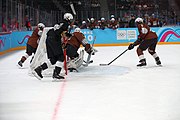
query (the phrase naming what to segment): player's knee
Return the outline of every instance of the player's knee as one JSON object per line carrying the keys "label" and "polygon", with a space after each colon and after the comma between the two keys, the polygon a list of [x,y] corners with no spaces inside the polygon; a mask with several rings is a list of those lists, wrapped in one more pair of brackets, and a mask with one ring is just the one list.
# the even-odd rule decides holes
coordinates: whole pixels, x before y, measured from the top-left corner
{"label": "player's knee", "polygon": [[156,53],[155,50],[148,49],[148,52],[152,55]]}
{"label": "player's knee", "polygon": [[138,53],[142,52],[143,50],[142,49],[138,47],[136,51]]}
{"label": "player's knee", "polygon": [[143,54],[143,50],[142,49],[138,47],[136,51],[138,55],[142,55]]}

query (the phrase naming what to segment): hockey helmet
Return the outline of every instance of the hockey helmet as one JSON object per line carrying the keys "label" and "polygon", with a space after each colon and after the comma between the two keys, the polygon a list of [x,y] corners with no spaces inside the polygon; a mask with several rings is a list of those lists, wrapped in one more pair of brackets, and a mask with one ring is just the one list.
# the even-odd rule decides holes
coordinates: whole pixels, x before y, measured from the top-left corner
{"label": "hockey helmet", "polygon": [[42,23],[38,23],[38,25],[37,25],[39,29],[41,29],[45,28],[45,25]]}
{"label": "hockey helmet", "polygon": [[135,19],[135,22],[138,23],[143,23],[143,19],[139,17]]}
{"label": "hockey helmet", "polygon": [[113,14],[109,17],[114,18],[115,16]]}
{"label": "hockey helmet", "polygon": [[115,21],[115,18],[111,18],[110,22],[111,21]]}
{"label": "hockey helmet", "polygon": [[81,32],[81,29],[79,28],[75,28],[74,32]]}
{"label": "hockey helmet", "polygon": [[64,15],[64,19],[67,20],[72,20],[73,19],[73,15],[70,13],[65,13]]}
{"label": "hockey helmet", "polygon": [[103,17],[102,16],[101,21],[105,21],[105,18]]}
{"label": "hockey helmet", "polygon": [[94,18],[89,19],[92,21],[94,21]]}
{"label": "hockey helmet", "polygon": [[86,21],[82,21],[82,24],[86,24]]}

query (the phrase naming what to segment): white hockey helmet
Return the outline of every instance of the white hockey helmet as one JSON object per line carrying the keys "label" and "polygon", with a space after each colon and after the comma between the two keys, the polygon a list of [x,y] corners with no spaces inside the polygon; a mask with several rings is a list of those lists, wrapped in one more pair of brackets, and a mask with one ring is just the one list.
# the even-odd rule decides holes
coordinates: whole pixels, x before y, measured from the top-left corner
{"label": "white hockey helmet", "polygon": [[143,23],[143,19],[139,17],[135,19],[135,22],[138,23]]}
{"label": "white hockey helmet", "polygon": [[38,25],[38,28],[44,28],[46,26],[42,23],[38,23],[37,27]]}
{"label": "white hockey helmet", "polygon": [[103,17],[102,16],[101,21],[105,21],[105,18]]}
{"label": "white hockey helmet", "polygon": [[111,18],[110,22],[111,21],[115,21],[115,18]]}
{"label": "white hockey helmet", "polygon": [[82,21],[82,24],[86,24],[86,21]]}
{"label": "white hockey helmet", "polygon": [[92,21],[94,21],[94,18],[89,19]]}
{"label": "white hockey helmet", "polygon": [[79,28],[75,28],[74,32],[81,32],[81,29]]}
{"label": "white hockey helmet", "polygon": [[109,17],[114,18],[115,16],[113,14]]}
{"label": "white hockey helmet", "polygon": [[73,19],[73,15],[70,13],[65,13],[64,15],[64,19],[68,20],[72,20]]}

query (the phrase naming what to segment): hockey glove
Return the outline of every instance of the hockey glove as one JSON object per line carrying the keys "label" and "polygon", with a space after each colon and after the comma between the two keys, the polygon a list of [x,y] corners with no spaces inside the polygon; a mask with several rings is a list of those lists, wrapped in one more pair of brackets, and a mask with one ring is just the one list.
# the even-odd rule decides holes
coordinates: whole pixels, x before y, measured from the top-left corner
{"label": "hockey glove", "polygon": [[128,47],[128,50],[132,50],[134,48],[134,44],[131,43]]}
{"label": "hockey glove", "polygon": [[64,49],[68,48],[67,47],[66,43],[62,43],[62,48]]}
{"label": "hockey glove", "polygon": [[72,34],[67,32],[65,34],[69,39],[72,35]]}
{"label": "hockey glove", "polygon": [[89,54],[91,54],[93,52],[91,48],[89,48],[89,49],[85,51]]}
{"label": "hockey glove", "polygon": [[92,48],[90,44],[86,44],[85,47],[85,51],[89,54],[91,54],[92,50]]}

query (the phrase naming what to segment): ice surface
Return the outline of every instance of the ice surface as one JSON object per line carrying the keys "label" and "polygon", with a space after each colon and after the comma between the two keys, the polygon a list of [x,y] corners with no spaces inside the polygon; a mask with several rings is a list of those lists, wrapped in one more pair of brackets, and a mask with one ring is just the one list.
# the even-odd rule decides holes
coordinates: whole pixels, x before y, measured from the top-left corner
{"label": "ice surface", "polygon": [[148,64],[146,68],[137,69],[136,65],[139,61],[135,49],[128,51],[110,65],[108,66],[98,66],[102,63],[108,63],[116,57],[127,48],[127,46],[111,47],[97,47],[98,52],[92,58],[94,62],[87,67],[81,68],[78,73],[75,72],[69,73],[65,80],[61,82],[52,82],[52,77],[45,77],[41,82],[34,77],[28,75],[28,69],[29,61],[25,62],[25,69],[19,69],[16,65],[18,61],[24,53],[25,50],[9,53],[0,57],[0,120],[180,120],[180,61],[180,45],[157,45],[157,53],[160,57],[163,65],[163,67],[157,67],[152,56],[150,56],[146,50],[145,55]]}

